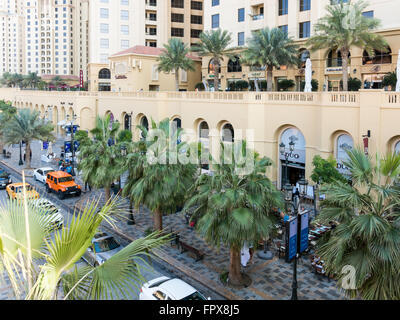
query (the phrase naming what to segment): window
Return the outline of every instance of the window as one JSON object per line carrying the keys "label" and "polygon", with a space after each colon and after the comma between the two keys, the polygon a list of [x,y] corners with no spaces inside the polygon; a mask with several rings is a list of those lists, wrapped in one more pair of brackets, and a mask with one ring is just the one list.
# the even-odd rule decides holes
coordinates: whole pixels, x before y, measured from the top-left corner
{"label": "window", "polygon": [[230,59],[228,62],[228,72],[242,72],[242,66],[241,66],[239,57],[235,56],[236,60],[234,61]]}
{"label": "window", "polygon": [[191,30],[191,38],[199,38],[201,33],[202,33],[202,30],[192,29]]}
{"label": "window", "polygon": [[238,8],[238,22],[243,22],[245,19],[245,10],[244,8],[240,8],[239,10]]}
{"label": "window", "polygon": [[212,28],[219,28],[219,14],[214,14],[216,15],[212,15]]}
{"label": "window", "polygon": [[307,11],[311,9],[311,0],[300,0],[300,11]]}
{"label": "window", "polygon": [[202,21],[203,17],[202,16],[192,15],[191,16],[191,24],[203,24],[203,19]]}
{"label": "window", "polygon": [[120,13],[121,20],[129,20],[129,11],[127,10],[121,10],[121,15]]}
{"label": "window", "polygon": [[364,12],[361,14],[365,17],[369,18],[373,18],[374,16],[374,11],[366,11],[368,12]]}
{"label": "window", "polygon": [[220,2],[219,0],[212,0],[212,6],[217,6],[221,3]]}
{"label": "window", "polygon": [[171,13],[171,22],[176,22],[183,23],[184,21],[184,15],[182,14]]}
{"label": "window", "polygon": [[202,2],[196,1],[191,1],[191,9],[194,10],[203,10],[203,6]]}
{"label": "window", "polygon": [[101,23],[100,26],[100,33],[109,33],[109,25],[107,24]]}
{"label": "window", "polygon": [[103,48],[108,49],[109,47],[109,39],[101,38],[100,41],[100,48]]}
{"label": "window", "polygon": [[129,0],[121,0],[121,5],[129,5]]}
{"label": "window", "polygon": [[280,17],[282,15],[287,15],[288,13],[288,0],[279,0],[279,13]]}
{"label": "window", "polygon": [[129,48],[129,40],[121,40],[121,48],[124,49]]}
{"label": "window", "polygon": [[287,36],[288,34],[288,25],[281,25],[283,26],[279,26],[279,29],[285,33]]}
{"label": "window", "polygon": [[243,32],[239,32],[238,35],[238,46],[243,46],[245,43],[245,33]]}
{"label": "window", "polygon": [[310,23],[309,21],[307,22],[300,23],[299,34],[299,38],[306,38],[310,37]]}
{"label": "window", "polygon": [[109,17],[109,10],[106,8],[100,8],[100,18],[103,18],[108,19]]}
{"label": "window", "polygon": [[331,1],[331,5],[333,5],[341,3],[348,3],[349,0],[331,0],[330,3]]}
{"label": "window", "polygon": [[121,34],[124,35],[129,35],[129,26],[127,25],[121,25]]}
{"label": "window", "polygon": [[171,28],[171,36],[178,37],[184,37],[184,29],[182,28]]}
{"label": "window", "polygon": [[171,3],[171,7],[174,8],[184,8],[184,1],[182,0],[172,0]]}
{"label": "window", "polygon": [[391,49],[389,47],[385,50],[387,51],[382,51],[374,50],[374,54],[371,58],[366,50],[364,50],[363,57],[363,65],[374,64],[391,64],[392,62],[392,57],[391,53],[392,53]]}
{"label": "window", "polygon": [[152,78],[151,76],[152,81],[157,81],[159,80],[159,76],[158,65],[153,65],[152,70]]}

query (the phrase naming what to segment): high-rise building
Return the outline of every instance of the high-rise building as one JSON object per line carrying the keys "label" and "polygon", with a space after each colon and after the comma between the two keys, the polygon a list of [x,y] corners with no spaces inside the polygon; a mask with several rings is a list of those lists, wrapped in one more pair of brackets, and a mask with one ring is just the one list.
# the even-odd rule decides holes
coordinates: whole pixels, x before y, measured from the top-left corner
{"label": "high-rise building", "polygon": [[[310,56],[313,64],[313,78],[319,81],[319,89],[339,90],[341,75],[341,59],[336,50],[322,50],[310,53],[306,48],[305,43],[309,37],[313,35],[313,29],[318,20],[327,14],[326,6],[340,2],[348,2],[348,0],[209,0],[205,2],[204,15],[204,30],[215,30],[219,28],[232,32],[232,40],[231,47],[244,47],[254,31],[267,27],[271,28],[279,27],[289,35],[299,46],[299,54],[303,63]],[[386,73],[395,69],[394,62],[400,48],[400,21],[394,12],[400,12],[400,0],[369,0],[369,7],[364,11],[364,16],[377,18],[381,20],[381,25],[376,32],[384,36],[388,43],[390,51],[386,53],[376,52],[376,58],[369,57],[362,48],[351,48],[351,58],[350,75],[363,81],[366,87],[379,88],[383,77]],[[229,88],[231,83],[240,80],[248,80],[254,89],[254,80],[265,81],[265,70],[259,70],[240,65],[240,61],[231,61],[225,58],[221,66],[221,89]],[[299,90],[304,79],[304,70],[301,65],[299,68],[282,66],[279,70],[274,68],[274,89],[278,89],[278,82],[282,79],[293,79],[296,84],[295,89]],[[203,75],[213,87],[213,64],[210,58],[203,58]]]}

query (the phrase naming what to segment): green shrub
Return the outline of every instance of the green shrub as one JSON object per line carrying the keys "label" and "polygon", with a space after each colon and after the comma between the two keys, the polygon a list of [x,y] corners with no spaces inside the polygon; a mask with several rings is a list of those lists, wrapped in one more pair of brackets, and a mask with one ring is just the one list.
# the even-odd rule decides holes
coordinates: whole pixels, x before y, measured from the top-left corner
{"label": "green shrub", "polygon": [[[318,90],[319,85],[318,80],[314,79],[313,79],[311,81],[312,89],[313,92],[319,91]],[[300,91],[304,91],[305,85],[305,81],[303,80],[300,85]]]}
{"label": "green shrub", "polygon": [[[348,80],[348,91],[359,91],[360,87],[361,89],[362,84],[361,80],[357,78],[352,78],[351,76]],[[343,82],[341,79],[340,84],[341,88],[343,88]]]}
{"label": "green shrub", "polygon": [[392,91],[394,91],[396,87],[397,81],[397,77],[396,72],[391,72],[387,74],[386,74],[383,79],[382,81],[382,85],[386,87],[389,86],[390,86]]}
{"label": "green shrub", "polygon": [[289,89],[294,87],[295,85],[295,84],[294,80],[290,79],[283,79],[278,81],[278,91],[289,91]]}

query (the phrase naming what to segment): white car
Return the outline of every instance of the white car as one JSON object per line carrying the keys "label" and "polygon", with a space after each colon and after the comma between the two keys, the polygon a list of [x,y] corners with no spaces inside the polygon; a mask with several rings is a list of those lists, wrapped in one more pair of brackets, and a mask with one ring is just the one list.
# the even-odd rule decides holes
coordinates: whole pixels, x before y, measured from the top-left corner
{"label": "white car", "polygon": [[48,214],[52,216],[53,217],[49,220],[54,226],[56,228],[60,228],[62,227],[64,223],[64,219],[56,205],[54,204],[50,201],[44,198],[40,198],[38,199],[32,200],[32,204],[37,207],[42,209],[45,210],[46,214]]}
{"label": "white car", "polygon": [[46,182],[46,178],[48,173],[50,172],[54,172],[55,171],[53,168],[49,167],[44,167],[46,168],[39,168],[35,170],[33,175],[35,180],[44,183]]}
{"label": "white car", "polygon": [[208,300],[194,288],[185,282],[177,278],[171,279],[167,277],[163,276],[152,280],[146,283],[144,283],[140,291],[139,298],[141,300]]}

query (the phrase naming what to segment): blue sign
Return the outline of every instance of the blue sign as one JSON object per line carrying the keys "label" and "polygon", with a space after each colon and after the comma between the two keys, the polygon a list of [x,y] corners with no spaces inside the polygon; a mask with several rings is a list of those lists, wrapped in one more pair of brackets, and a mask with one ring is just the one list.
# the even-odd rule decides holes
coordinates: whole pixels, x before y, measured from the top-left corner
{"label": "blue sign", "polygon": [[75,134],[77,131],[79,126],[77,125],[73,125],[75,126],[67,125],[69,126],[65,126],[66,133],[69,133],[70,135],[71,131],[71,127],[73,127],[73,133]]}
{"label": "blue sign", "polygon": [[291,260],[296,256],[297,252],[297,237],[298,221],[297,217],[294,217],[287,222],[287,223],[289,227],[288,239],[287,244],[287,260]]}
{"label": "blue sign", "polygon": [[64,147],[65,153],[69,153],[72,152],[71,143],[70,141],[65,141],[64,143]]}
{"label": "blue sign", "polygon": [[309,231],[309,212],[307,211],[305,212],[300,214],[300,240],[299,253],[303,253],[304,251],[308,249],[309,243],[308,237]]}
{"label": "blue sign", "polygon": [[43,141],[43,150],[47,150],[49,145],[49,142],[47,141]]}

